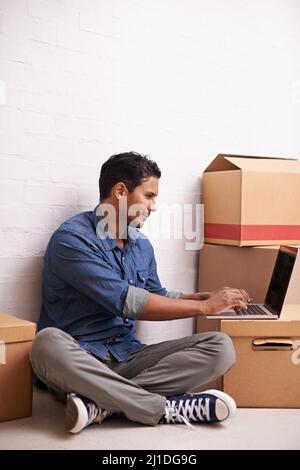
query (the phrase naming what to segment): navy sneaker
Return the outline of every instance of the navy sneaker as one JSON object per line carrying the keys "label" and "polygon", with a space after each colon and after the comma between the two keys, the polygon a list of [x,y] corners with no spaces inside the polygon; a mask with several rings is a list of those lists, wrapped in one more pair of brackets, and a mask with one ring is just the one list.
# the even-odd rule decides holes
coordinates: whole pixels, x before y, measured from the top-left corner
{"label": "navy sneaker", "polygon": [[66,416],[66,428],[69,432],[74,433],[79,433],[83,429],[89,425],[95,423],[99,424],[107,417],[112,415],[112,413],[102,409],[97,406],[94,402],[84,397],[80,397],[73,393],[69,394],[67,399]]}
{"label": "navy sneaker", "polygon": [[183,423],[192,426],[190,423],[211,423],[222,422],[235,414],[236,410],[236,404],[232,397],[221,391],[212,389],[200,393],[190,394],[185,394],[168,397],[166,402],[165,413],[161,419],[160,424]]}

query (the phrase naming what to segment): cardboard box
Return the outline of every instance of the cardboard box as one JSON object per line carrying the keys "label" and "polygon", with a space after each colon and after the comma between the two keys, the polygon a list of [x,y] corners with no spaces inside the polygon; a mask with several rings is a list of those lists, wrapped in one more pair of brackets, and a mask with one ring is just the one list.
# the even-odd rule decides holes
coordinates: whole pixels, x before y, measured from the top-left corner
{"label": "cardboard box", "polygon": [[205,242],[220,244],[243,246],[292,244],[300,244],[300,162],[292,159],[256,157],[219,154],[205,170],[203,176],[204,230],[204,238]]}
{"label": "cardboard box", "polygon": [[[261,303],[264,301],[278,251],[279,246],[245,247],[228,246],[209,244],[204,244],[199,255],[199,267],[198,292],[212,291],[218,288],[227,286],[241,288],[245,289],[251,296],[256,303]],[[219,329],[219,320],[208,320],[204,317],[198,315],[197,322],[197,332],[210,331],[214,331]],[[300,304],[300,289],[297,297]],[[297,299],[293,301],[297,304]]]}
{"label": "cardboard box", "polygon": [[0,313],[0,410],[0,421],[2,421],[30,416],[32,412],[32,374],[31,365],[29,359],[29,352],[32,340],[35,335],[36,327],[35,323],[19,319],[4,313]]}
{"label": "cardboard box", "polygon": [[[299,386],[300,382],[300,305],[290,305],[285,307],[285,311],[282,319],[273,321],[259,320],[245,321],[239,320],[235,321],[221,320],[221,331],[229,335],[233,342],[236,352],[236,364],[223,378],[223,390],[234,398],[238,407],[279,408],[300,408]],[[290,316],[289,312],[295,314]]]}

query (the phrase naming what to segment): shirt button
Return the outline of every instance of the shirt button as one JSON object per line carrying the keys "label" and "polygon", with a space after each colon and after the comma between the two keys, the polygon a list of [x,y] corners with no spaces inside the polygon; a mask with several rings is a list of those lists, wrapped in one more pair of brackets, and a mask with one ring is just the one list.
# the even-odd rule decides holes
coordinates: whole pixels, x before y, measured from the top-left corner
{"label": "shirt button", "polygon": [[122,260],[123,261],[125,261],[125,257],[123,255]]}
{"label": "shirt button", "polygon": [[133,281],[131,280],[128,282],[131,284],[133,284]]}

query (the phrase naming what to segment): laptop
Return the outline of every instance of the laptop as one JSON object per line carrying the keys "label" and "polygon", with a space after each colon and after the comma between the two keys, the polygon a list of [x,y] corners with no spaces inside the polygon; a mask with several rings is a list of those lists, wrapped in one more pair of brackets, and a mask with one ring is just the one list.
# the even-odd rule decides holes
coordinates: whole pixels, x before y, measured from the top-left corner
{"label": "laptop", "polygon": [[211,315],[205,317],[214,320],[219,319],[231,319],[238,320],[261,319],[265,320],[272,319],[278,319],[281,313],[284,301],[291,277],[297,253],[297,248],[286,246],[281,246],[278,252],[265,300],[263,304],[249,304],[247,309],[236,307],[237,308],[227,310],[217,315]]}

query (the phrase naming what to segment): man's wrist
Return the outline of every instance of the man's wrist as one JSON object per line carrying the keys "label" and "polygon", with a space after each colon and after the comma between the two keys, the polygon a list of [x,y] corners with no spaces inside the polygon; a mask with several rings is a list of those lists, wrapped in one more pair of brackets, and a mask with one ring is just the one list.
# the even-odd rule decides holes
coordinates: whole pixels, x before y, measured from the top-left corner
{"label": "man's wrist", "polygon": [[207,292],[202,292],[204,293],[197,292],[199,293],[192,293],[184,294],[183,292],[179,298],[184,300],[188,300],[203,301],[208,299],[209,297],[209,293]]}
{"label": "man's wrist", "polygon": [[201,301],[198,303],[202,305],[200,306],[201,314],[205,316],[210,314],[211,313],[210,304],[207,299],[202,301]]}

